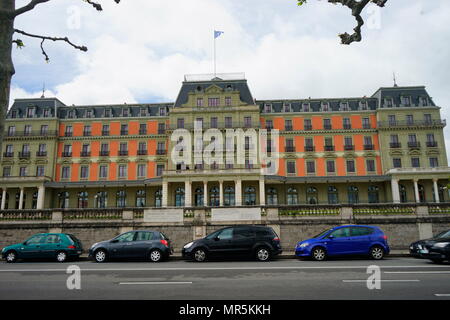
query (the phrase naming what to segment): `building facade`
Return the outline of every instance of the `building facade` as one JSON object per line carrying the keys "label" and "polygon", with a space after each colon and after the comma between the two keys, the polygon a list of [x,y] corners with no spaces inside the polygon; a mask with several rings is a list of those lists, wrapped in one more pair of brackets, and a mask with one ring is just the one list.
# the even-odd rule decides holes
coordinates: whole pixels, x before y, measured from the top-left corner
{"label": "building facade", "polygon": [[[67,106],[56,98],[17,99],[8,112],[0,167],[1,209],[148,207],[184,207],[372,203],[428,202],[448,202],[449,198],[446,186],[450,175],[447,159],[443,131],[445,120],[441,119],[440,111],[424,87],[382,87],[369,97],[321,99],[255,100],[243,75],[224,74],[215,76],[186,76],[175,102],[170,103],[79,106]],[[224,138],[220,146],[231,145],[218,161],[214,149],[211,157],[195,161],[195,150],[203,150],[216,141],[205,133],[212,130],[215,135],[233,130],[252,131],[265,136],[263,140],[243,139],[243,162],[227,161],[226,156],[235,157],[237,140]],[[269,174],[262,169],[269,165],[247,155],[254,144],[268,155],[276,153],[276,172]],[[181,140],[173,136],[181,130],[189,135],[184,147],[178,148]],[[187,161],[174,160],[174,152],[181,152]],[[194,133],[200,133],[202,140],[198,140]]]}

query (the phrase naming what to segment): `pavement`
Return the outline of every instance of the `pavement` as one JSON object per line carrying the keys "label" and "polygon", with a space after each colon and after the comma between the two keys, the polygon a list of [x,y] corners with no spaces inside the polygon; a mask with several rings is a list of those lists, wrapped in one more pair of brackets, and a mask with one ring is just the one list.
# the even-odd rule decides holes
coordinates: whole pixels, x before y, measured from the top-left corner
{"label": "pavement", "polygon": [[[158,263],[144,262],[116,262],[96,263],[89,261],[78,261],[62,263],[44,261],[9,264],[0,261],[0,299],[79,300],[129,299],[134,300],[154,299],[163,300],[263,300],[315,300],[319,299],[348,300],[450,300],[450,263],[434,264],[428,260],[390,256],[380,261],[359,258],[345,259],[335,259],[319,262],[285,258],[268,262],[246,261],[214,261],[199,263],[189,261],[173,260]],[[78,269],[80,273],[72,274],[69,267]],[[80,289],[76,289],[76,284],[80,284]]]}

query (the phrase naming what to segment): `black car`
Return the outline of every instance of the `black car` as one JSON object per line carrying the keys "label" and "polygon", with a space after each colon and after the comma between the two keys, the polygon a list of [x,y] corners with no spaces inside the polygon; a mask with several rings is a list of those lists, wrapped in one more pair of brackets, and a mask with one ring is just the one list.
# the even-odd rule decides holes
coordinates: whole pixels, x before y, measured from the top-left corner
{"label": "black car", "polygon": [[450,259],[450,229],[439,234],[434,237],[429,239],[426,239],[415,242],[410,245],[410,255],[414,257],[419,258],[429,259],[437,263],[442,262]]}
{"label": "black car", "polygon": [[260,261],[268,261],[274,256],[280,254],[282,250],[279,237],[271,227],[263,226],[243,225],[223,228],[216,231],[201,239],[189,243],[184,246],[182,252],[184,258],[192,259],[198,262],[202,262],[210,258],[248,257],[253,257]]}
{"label": "black car", "polygon": [[89,250],[89,257],[100,263],[113,259],[144,259],[154,262],[158,262],[168,258],[172,252],[170,241],[163,233],[157,231],[141,230],[137,230],[124,233],[110,240],[95,243]]}

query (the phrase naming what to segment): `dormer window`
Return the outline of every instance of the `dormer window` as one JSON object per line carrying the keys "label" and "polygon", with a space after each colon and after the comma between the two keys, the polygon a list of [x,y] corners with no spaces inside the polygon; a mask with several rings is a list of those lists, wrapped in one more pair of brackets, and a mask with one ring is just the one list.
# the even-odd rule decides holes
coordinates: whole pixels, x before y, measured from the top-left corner
{"label": "dormer window", "polygon": [[160,107],[159,110],[159,115],[161,116],[165,116],[166,114],[166,108],[164,107]]}
{"label": "dormer window", "polygon": [[104,117],[111,117],[111,109],[105,109],[104,113]]}
{"label": "dormer window", "polygon": [[271,113],[272,111],[272,105],[268,103],[266,103],[264,107],[264,112],[267,113]]}
{"label": "dormer window", "polygon": [[15,110],[11,112],[11,118],[16,118],[17,116],[17,110],[16,112]]}
{"label": "dormer window", "polygon": [[385,101],[385,103],[388,108],[392,108],[393,106],[393,99],[391,98],[386,98]]}
{"label": "dormer window", "polygon": [[128,108],[124,108],[123,110],[122,108],[122,116],[124,117],[128,117],[129,115],[129,109]]}
{"label": "dormer window", "polygon": [[341,102],[340,105],[340,110],[343,111],[349,111],[349,109],[348,102]]}
{"label": "dormer window", "polygon": [[326,111],[325,112],[329,111],[329,103],[327,102],[323,102],[322,105],[322,111]]}
{"label": "dormer window", "polygon": [[74,110],[69,110],[68,113],[68,118],[74,118]]}
{"label": "dormer window", "polygon": [[208,98],[208,106],[211,107],[215,107],[219,106],[220,100],[219,98],[215,97],[211,98]]}
{"label": "dormer window", "polygon": [[86,116],[87,118],[91,118],[93,113],[92,110],[87,110],[86,112]]}
{"label": "dormer window", "polygon": [[283,106],[284,112],[291,112],[291,104],[289,103],[284,103],[284,108]]}
{"label": "dormer window", "polygon": [[141,107],[140,112],[141,117],[143,117],[147,116],[147,109],[146,108],[142,108]]}
{"label": "dormer window", "polygon": [[231,106],[232,102],[232,98],[230,97],[225,97],[225,106]]}
{"label": "dormer window", "polygon": [[304,112],[308,112],[310,111],[310,107],[309,103],[303,103],[302,108]]}
{"label": "dormer window", "polygon": [[28,108],[27,109],[27,118],[33,118],[35,115],[35,109],[34,107],[30,107]]}
{"label": "dormer window", "polygon": [[368,108],[367,101],[360,101],[360,109],[363,110],[368,110]]}
{"label": "dormer window", "polygon": [[411,104],[411,97],[407,96],[402,96],[401,98],[401,102],[403,106],[410,106]]}
{"label": "dormer window", "polygon": [[426,97],[420,97],[420,102],[421,106],[428,106],[428,98]]}
{"label": "dormer window", "polygon": [[43,110],[43,117],[47,118],[48,117],[50,116],[50,109],[47,108]]}
{"label": "dormer window", "polygon": [[203,98],[197,98],[197,101],[196,106],[199,107],[203,107]]}

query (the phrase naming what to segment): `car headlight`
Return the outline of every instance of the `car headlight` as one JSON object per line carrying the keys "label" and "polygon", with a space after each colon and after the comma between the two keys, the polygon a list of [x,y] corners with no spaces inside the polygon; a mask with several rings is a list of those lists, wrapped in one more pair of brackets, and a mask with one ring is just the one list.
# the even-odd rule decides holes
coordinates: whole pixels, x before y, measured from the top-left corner
{"label": "car headlight", "polygon": [[440,243],[436,243],[435,242],[434,247],[440,248],[443,248],[449,246],[450,244],[450,242],[441,242]]}
{"label": "car headlight", "polygon": [[184,249],[186,249],[190,248],[193,244],[195,242],[191,242],[187,244],[184,246]]}
{"label": "car headlight", "polygon": [[299,248],[304,248],[310,245],[308,244],[310,243],[305,242],[307,243],[303,243],[299,245]]}
{"label": "car headlight", "polygon": [[2,248],[2,252],[1,250],[2,254],[4,252],[6,248]]}
{"label": "car headlight", "polygon": [[97,243],[95,243],[90,247],[93,248],[99,244]]}

